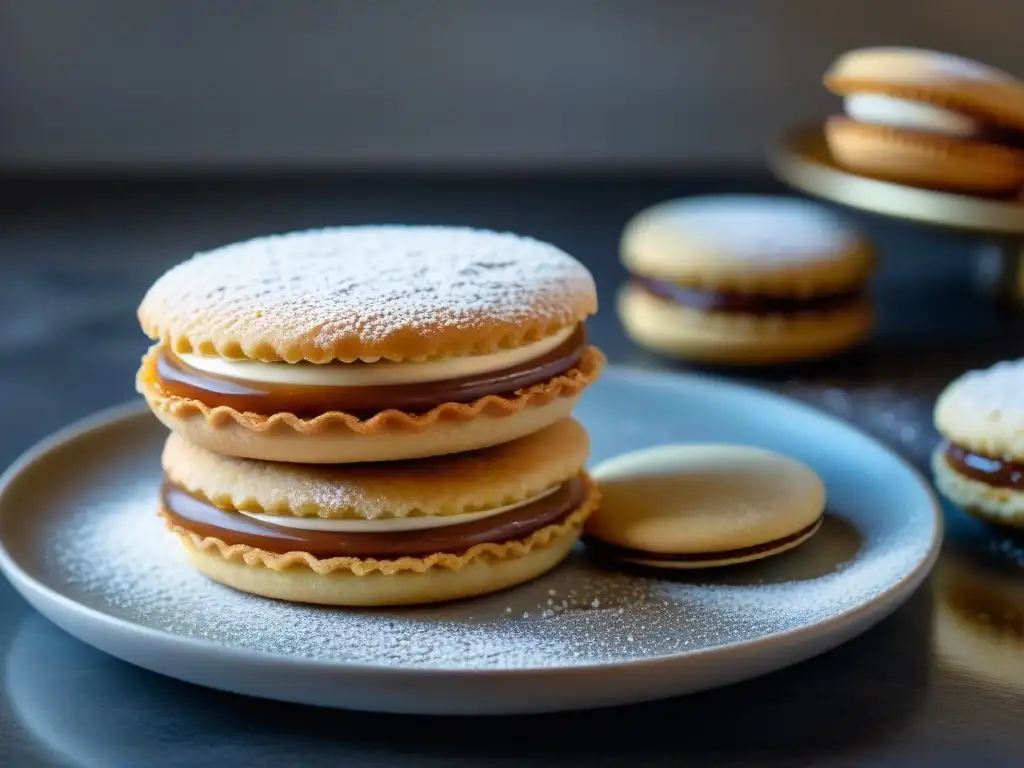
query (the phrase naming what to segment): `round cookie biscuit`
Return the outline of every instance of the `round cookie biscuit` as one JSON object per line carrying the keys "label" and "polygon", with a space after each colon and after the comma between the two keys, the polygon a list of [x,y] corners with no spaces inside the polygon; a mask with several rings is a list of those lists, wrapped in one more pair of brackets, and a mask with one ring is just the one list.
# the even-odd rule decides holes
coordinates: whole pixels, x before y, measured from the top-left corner
{"label": "round cookie biscuit", "polygon": [[935,427],[946,440],[934,451],[932,463],[936,485],[942,494],[966,511],[995,524],[1024,527],[1024,360],[1001,362],[987,369],[968,372],[948,385],[938,398],[935,409]]}
{"label": "round cookie biscuit", "polygon": [[817,475],[803,464],[772,452],[744,445],[694,445],[660,446],[621,456],[599,465],[593,472],[602,496],[602,507],[586,524],[587,543],[599,553],[636,564],[664,568],[687,569],[721,566],[756,560],[792,549],[811,537],[822,524],[826,490]]}
{"label": "round cookie biscuit", "polygon": [[567,416],[584,388],[598,376],[604,357],[587,342],[584,319],[596,310],[596,293],[590,273],[578,262],[552,245],[514,235],[461,228],[380,226],[337,228],[255,239],[199,255],[167,272],[147,293],[138,311],[141,325],[158,343],[144,357],[136,385],[160,420],[191,441],[218,452],[246,458],[305,463],[343,463],[407,459],[476,449],[523,437]]}
{"label": "round cookie biscuit", "polygon": [[330,228],[257,238],[198,254],[168,271],[147,292],[137,312],[144,331],[176,352],[269,362],[398,361],[458,357],[518,347],[579,323],[597,310],[593,278],[579,262],[553,245],[517,235],[458,227],[385,225]]}
{"label": "round cookie biscuit", "polygon": [[622,259],[632,278],[619,294],[616,310],[626,331],[637,343],[661,353],[713,364],[768,364],[788,362],[834,354],[862,341],[873,327],[874,315],[865,287],[877,261],[871,244],[835,215],[813,202],[795,198],[726,195],[677,199],[640,212],[627,226],[622,237]]}
{"label": "round cookie biscuit", "polygon": [[621,238],[621,259],[631,274],[702,288],[799,297],[816,293],[827,293],[859,285],[871,276],[876,260],[871,244],[844,221],[816,203],[798,198],[749,195],[710,195],[668,201],[641,211],[627,223]]}
{"label": "round cookie biscuit", "polygon": [[245,591],[280,599],[338,605],[391,605],[436,602],[497,590],[532,578],[557,565],[572,549],[585,520],[597,504],[597,489],[582,468],[588,452],[587,434],[579,424],[566,420],[522,440],[468,454],[381,465],[320,466],[274,464],[217,455],[171,434],[164,452],[160,512],[197,567],[211,579]]}
{"label": "round cookie biscuit", "polygon": [[554,536],[542,546],[536,546],[522,554],[492,562],[479,558],[456,570],[436,567],[420,572],[409,570],[388,574],[378,571],[361,575],[339,569],[325,575],[308,568],[290,568],[282,569],[253,567],[236,557],[227,557],[214,548],[197,546],[190,540],[184,541],[191,560],[198,570],[212,580],[240,591],[281,600],[314,604],[360,607],[375,607],[429,604],[468,598],[504,590],[532,580],[555,568],[571,553],[578,539],[577,532]]}
{"label": "round cookie biscuit", "polygon": [[936,106],[1003,125],[1024,128],[1024,84],[1011,74],[980,62],[952,54],[922,49],[899,47],[871,47],[844,52],[830,67],[823,78],[827,89],[841,96],[862,93],[878,94]]}
{"label": "round cookie biscuit", "polygon": [[826,136],[832,155],[840,164],[870,176],[927,187],[984,194],[1013,192],[1024,184],[1024,151],[988,142],[948,137],[919,130],[913,131],[881,125],[863,123],[847,118],[835,117],[826,122]]}
{"label": "round cookie biscuit", "polygon": [[1024,359],[1003,361],[985,369],[967,372],[950,383],[938,397],[935,409],[935,427],[946,439],[980,454],[1024,461]]}

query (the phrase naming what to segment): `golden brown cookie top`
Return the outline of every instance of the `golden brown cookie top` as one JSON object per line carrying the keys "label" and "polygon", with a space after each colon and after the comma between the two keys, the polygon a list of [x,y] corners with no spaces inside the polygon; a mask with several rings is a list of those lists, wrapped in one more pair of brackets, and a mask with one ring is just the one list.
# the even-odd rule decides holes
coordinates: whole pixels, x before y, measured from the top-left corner
{"label": "golden brown cookie top", "polygon": [[822,206],[807,200],[778,196],[746,195],[704,195],[665,201],[638,212],[626,225],[621,238],[621,260],[631,274],[700,289],[797,297],[857,288],[869,278],[875,266],[874,250],[865,237],[851,225]]}
{"label": "golden brown cookie top", "polygon": [[553,245],[507,233],[437,226],[365,226],[324,229],[259,238],[201,253],[171,269],[150,288],[137,312],[144,332],[178,352],[273,361],[326,363],[332,360],[419,360],[486,353],[531,343],[580,322],[598,308],[593,278],[583,265]]}
{"label": "golden brown cookie top", "polygon": [[593,472],[602,496],[602,506],[587,523],[587,534],[612,546],[648,553],[685,555],[722,553],[769,544],[807,529],[822,517],[826,499],[825,486],[812,469],[794,459],[752,446],[717,444],[686,444],[658,446],[618,456],[599,465]]}
{"label": "golden brown cookie top", "polygon": [[988,368],[965,373],[950,383],[938,397],[934,412],[935,427],[940,434],[948,440],[971,451],[990,457],[1016,462],[1024,461],[1024,358],[999,362]]}
{"label": "golden brown cookie top", "polygon": [[1008,73],[977,61],[946,53],[912,48],[890,47],[873,47],[849,51],[838,58],[824,75],[824,83],[829,90],[843,96],[858,93],[873,93],[927,103],[953,110],[958,110],[1005,125],[1024,128],[1024,84]]}
{"label": "golden brown cookie top", "polygon": [[567,418],[528,437],[489,448],[452,455],[397,462],[333,466],[287,464],[228,457],[201,448],[172,433],[161,456],[164,472],[172,482],[220,507],[250,512],[335,519],[367,519],[456,515],[514,504],[552,489],[579,474],[587,458],[590,445],[585,431],[579,423]]}

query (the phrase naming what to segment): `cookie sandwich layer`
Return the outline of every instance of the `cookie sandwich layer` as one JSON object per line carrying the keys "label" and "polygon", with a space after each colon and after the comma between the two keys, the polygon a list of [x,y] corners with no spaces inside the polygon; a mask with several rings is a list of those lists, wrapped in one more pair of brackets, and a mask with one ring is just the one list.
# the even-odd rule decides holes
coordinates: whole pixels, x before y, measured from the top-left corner
{"label": "cookie sandwich layer", "polygon": [[1024,85],[1005,72],[968,59],[936,52],[898,48],[871,48],[849,52],[838,59],[825,76],[826,87],[844,98],[844,115],[829,119],[826,131],[831,150],[838,161],[858,172],[924,186],[987,193],[1012,191],[1024,183]]}
{"label": "cookie sandwich layer", "polygon": [[445,600],[508,586],[550,568],[571,550],[583,523],[596,504],[596,489],[582,470],[588,448],[585,432],[575,421],[564,420],[528,438],[471,453],[383,465],[327,467],[276,464],[219,456],[172,434],[165,449],[160,513],[185,545],[197,566],[211,577],[245,591],[292,600],[351,605],[412,603]]}
{"label": "cookie sandwich layer", "polygon": [[993,523],[1024,528],[1024,437],[1024,361],[1001,362],[988,369],[970,372],[953,381],[938,398],[935,411],[935,425],[945,440],[933,452],[932,465],[936,484],[941,493],[966,511]]}
{"label": "cookie sandwich layer", "polygon": [[874,266],[874,254],[869,244],[835,217],[807,201],[782,198],[739,196],[714,196],[673,201],[646,210],[632,220],[622,236],[622,259],[632,278],[619,293],[618,310],[627,332],[640,343],[660,352],[713,363],[772,363],[830,354],[862,341],[873,325],[873,310],[865,288]]}
{"label": "cookie sandwich layer", "polygon": [[170,428],[215,451],[251,458],[310,463],[395,460],[471,450],[527,435],[567,416],[582,390],[597,377],[604,357],[588,344],[583,320],[597,308],[593,282],[586,268],[553,246],[512,235],[441,227],[356,227],[265,238],[200,255],[172,270],[154,285],[138,310],[144,329],[160,341],[145,357],[136,381],[155,412]]}

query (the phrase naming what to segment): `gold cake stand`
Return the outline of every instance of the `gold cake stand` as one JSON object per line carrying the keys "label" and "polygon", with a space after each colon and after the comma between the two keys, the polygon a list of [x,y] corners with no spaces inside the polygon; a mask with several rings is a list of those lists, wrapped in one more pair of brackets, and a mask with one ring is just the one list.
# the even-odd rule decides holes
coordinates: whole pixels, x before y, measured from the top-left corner
{"label": "gold cake stand", "polygon": [[1024,200],[984,198],[918,188],[858,175],[840,167],[831,157],[821,124],[794,131],[783,138],[773,149],[769,156],[770,167],[779,178],[802,192],[856,209],[926,225],[980,235],[977,266],[980,287],[998,299],[1017,305],[1024,305]]}

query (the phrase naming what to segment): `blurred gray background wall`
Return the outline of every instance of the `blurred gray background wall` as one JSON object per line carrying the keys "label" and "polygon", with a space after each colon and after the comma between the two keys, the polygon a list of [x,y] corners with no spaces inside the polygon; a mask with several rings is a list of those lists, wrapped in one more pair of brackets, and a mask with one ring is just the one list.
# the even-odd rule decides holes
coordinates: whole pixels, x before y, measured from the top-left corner
{"label": "blurred gray background wall", "polygon": [[766,142],[789,125],[827,114],[837,104],[820,86],[820,73],[839,51],[864,44],[912,44],[960,52],[1024,75],[1024,2],[1015,0],[334,0],[10,0],[0,3],[0,170],[256,168],[539,167],[670,167],[759,164]]}

